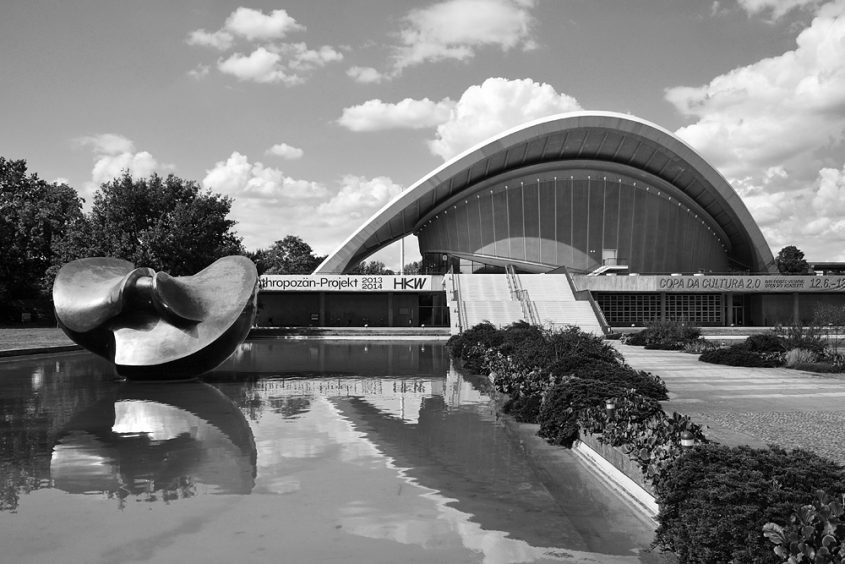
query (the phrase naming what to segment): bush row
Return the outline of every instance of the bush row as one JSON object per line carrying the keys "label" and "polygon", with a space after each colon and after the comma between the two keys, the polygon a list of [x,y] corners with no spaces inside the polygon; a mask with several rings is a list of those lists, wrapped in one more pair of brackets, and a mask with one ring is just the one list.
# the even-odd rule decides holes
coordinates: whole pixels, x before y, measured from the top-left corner
{"label": "bush row", "polygon": [[839,336],[845,328],[813,325],[803,326],[799,324],[788,326],[779,326],[770,331],[749,336],[744,342],[728,346],[719,346],[700,337],[700,329],[684,321],[662,320],[651,322],[647,328],[637,333],[624,336],[624,343],[650,349],[679,350],[700,355],[699,359],[703,362],[732,366],[751,367],[773,367],[784,366],[795,369],[827,373],[845,372],[845,356],[840,351]]}
{"label": "bush row", "polygon": [[[450,351],[467,369],[491,375],[495,388],[509,397],[504,409],[520,421],[539,423],[539,434],[551,443],[571,447],[581,432],[592,434],[601,442],[621,449],[639,466],[656,495],[660,510],[654,547],[677,554],[681,562],[712,563],[845,562],[845,526],[842,519],[845,485],[845,470],[833,462],[803,450],[732,448],[708,443],[700,427],[683,415],[665,413],[659,402],[668,398],[661,378],[631,368],[610,344],[574,328],[552,332],[520,322],[500,330],[487,323],[477,326],[450,340]],[[751,346],[761,350],[775,345],[768,336],[754,339]],[[698,445],[689,449],[681,446],[682,435],[693,438]],[[691,331],[687,333],[693,341],[699,337]]]}

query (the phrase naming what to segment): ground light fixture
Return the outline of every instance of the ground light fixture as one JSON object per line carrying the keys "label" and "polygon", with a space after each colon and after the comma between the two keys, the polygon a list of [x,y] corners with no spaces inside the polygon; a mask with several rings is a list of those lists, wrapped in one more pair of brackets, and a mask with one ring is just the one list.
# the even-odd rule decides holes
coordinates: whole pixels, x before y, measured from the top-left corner
{"label": "ground light fixture", "polygon": [[615,399],[606,399],[605,405],[606,411],[608,418],[613,418],[616,408]]}
{"label": "ground light fixture", "polygon": [[693,436],[689,431],[685,430],[680,434],[680,438],[681,446],[685,448],[689,448],[695,446],[695,440]]}

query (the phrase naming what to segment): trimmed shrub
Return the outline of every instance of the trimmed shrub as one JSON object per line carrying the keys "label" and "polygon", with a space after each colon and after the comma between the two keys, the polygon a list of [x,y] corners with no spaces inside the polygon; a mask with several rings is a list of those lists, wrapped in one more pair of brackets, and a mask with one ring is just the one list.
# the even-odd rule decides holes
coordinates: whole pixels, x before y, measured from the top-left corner
{"label": "trimmed shrub", "polygon": [[468,329],[457,335],[450,337],[446,344],[453,358],[464,358],[465,349],[470,346],[481,344],[487,347],[495,347],[501,344],[504,338],[500,330],[487,320]]}
{"label": "trimmed shrub", "polygon": [[573,442],[579,438],[579,417],[582,411],[590,407],[602,405],[607,398],[621,395],[625,392],[624,388],[609,382],[568,377],[549,389],[542,403],[537,421],[541,425],[538,434],[552,444],[561,445],[571,449]]}
{"label": "trimmed shrub", "polygon": [[786,346],[783,339],[773,332],[765,332],[767,333],[754,334],[748,337],[745,341],[745,346],[749,351],[764,353],[778,353],[786,351]]}
{"label": "trimmed shrub", "polygon": [[738,564],[751,563],[781,563],[763,536],[763,527],[767,522],[783,523],[796,507],[807,502],[817,489],[829,492],[845,491],[845,470],[831,461],[804,450],[786,451],[780,448],[754,449],[745,446],[729,448],[715,444],[696,447],[668,464],[662,476],[655,483],[660,510],[655,545],[661,549],[675,552],[682,563],[734,562]]}
{"label": "trimmed shrub", "polygon": [[659,377],[644,371],[638,371],[626,365],[603,362],[594,362],[596,363],[582,365],[572,371],[571,375],[579,378],[603,381],[615,384],[623,388],[631,388],[640,394],[658,400],[668,400],[666,385]]}
{"label": "trimmed shrub", "polygon": [[524,395],[509,399],[502,407],[503,411],[507,414],[511,415],[517,421],[523,423],[536,423],[539,415],[543,397],[539,394]]}
{"label": "trimmed shrub", "polygon": [[626,340],[627,345],[644,346],[649,349],[670,350],[682,350],[685,343],[697,340],[701,333],[699,328],[685,321],[669,320],[655,320],[650,322],[646,329],[630,336]]}
{"label": "trimmed shrub", "polygon": [[763,354],[750,351],[746,348],[744,344],[738,344],[727,348],[723,348],[706,351],[699,357],[699,361],[716,364],[745,367],[776,367],[781,364],[780,357],[775,353],[769,353]]}

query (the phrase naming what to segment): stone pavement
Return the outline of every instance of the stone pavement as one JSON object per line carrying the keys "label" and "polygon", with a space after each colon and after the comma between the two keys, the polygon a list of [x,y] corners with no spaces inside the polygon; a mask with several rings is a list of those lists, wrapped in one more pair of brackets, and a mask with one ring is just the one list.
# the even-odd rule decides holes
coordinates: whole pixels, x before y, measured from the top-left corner
{"label": "stone pavement", "polygon": [[731,446],[745,444],[756,447],[774,444],[787,448],[805,448],[845,465],[845,374],[819,374],[782,368],[751,368],[723,366],[699,362],[697,355],[680,352],[651,350],[613,342],[631,367],[659,375],[665,382],[671,399],[663,404],[668,414],[674,411],[690,416],[695,422],[706,426],[705,434],[709,439]]}

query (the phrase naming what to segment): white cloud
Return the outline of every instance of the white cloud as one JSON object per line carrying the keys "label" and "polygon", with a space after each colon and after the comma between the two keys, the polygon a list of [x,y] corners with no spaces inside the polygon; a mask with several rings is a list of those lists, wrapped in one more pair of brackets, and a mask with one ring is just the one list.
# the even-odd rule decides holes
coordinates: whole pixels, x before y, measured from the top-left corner
{"label": "white cloud", "polygon": [[227,160],[217,162],[212,169],[208,170],[202,182],[204,187],[238,198],[250,198],[270,200],[280,202],[289,202],[293,200],[318,200],[329,195],[326,189],[321,183],[295,179],[285,176],[282,171],[276,168],[266,167],[260,162],[250,163],[248,157],[234,151]]}
{"label": "white cloud", "polygon": [[301,25],[283,9],[274,10],[267,16],[260,11],[239,6],[227,19],[224,26],[226,30],[243,37],[250,41],[280,39],[284,37],[290,32],[305,30],[305,27]]}
{"label": "white cloud", "polygon": [[303,74],[329,63],[342,60],[343,55],[329,46],[324,46],[316,50],[308,49],[304,43],[289,43],[268,47],[260,46],[247,56],[236,52],[227,58],[219,60],[217,66],[220,72],[234,76],[242,81],[251,81],[261,83],[284,83],[288,85],[294,85],[304,82]]}
{"label": "white cloud", "polygon": [[277,168],[268,167],[259,162],[250,162],[245,155],[234,151],[226,160],[217,162],[207,173],[202,182],[204,188],[234,197],[231,215],[238,223],[237,229],[248,249],[264,248],[288,234],[295,234],[307,241],[318,254],[328,253],[359,226],[365,219],[402,191],[400,187],[385,177],[370,179],[354,176],[344,176],[338,187],[330,188],[321,183],[290,178]]}
{"label": "white cloud", "polygon": [[275,40],[283,38],[290,32],[305,30],[305,27],[299,24],[282,9],[273,11],[267,16],[260,11],[243,7],[239,7],[228,16],[222,28],[213,32],[209,32],[204,29],[200,29],[190,32],[186,41],[190,45],[213,48],[222,51],[230,49],[234,45],[235,35],[249,41],[264,40]]}
{"label": "white cloud", "polygon": [[296,78],[285,73],[279,64],[281,57],[278,53],[271,52],[263,47],[259,47],[250,54],[245,56],[239,53],[233,54],[225,60],[221,59],[217,65],[220,72],[234,76],[239,80],[263,83],[285,82],[292,85],[296,82]]}
{"label": "white cloud", "polygon": [[448,120],[455,103],[447,98],[439,102],[435,102],[427,98],[420,100],[407,98],[395,104],[383,102],[377,99],[367,101],[362,104],[344,109],[337,123],[352,131],[372,131],[401,128],[418,129],[433,127]]}
{"label": "white cloud", "polygon": [[221,51],[225,51],[232,47],[234,39],[231,33],[224,30],[219,30],[215,32],[209,32],[203,29],[200,29],[190,32],[186,42],[190,45],[206,47],[210,47]]}
{"label": "white cloud", "polygon": [[774,248],[787,244],[803,245],[806,254],[821,259],[820,252],[834,252],[817,231],[823,227],[840,229],[842,210],[823,197],[830,192],[830,172],[840,166],[845,130],[845,30],[845,1],[839,0],[821,7],[812,23],[798,35],[794,50],[728,72],[699,87],[678,87],[667,90],[666,97],[682,113],[697,120],[676,132],[722,172],[740,193]]}
{"label": "white cloud", "polygon": [[209,74],[210,70],[210,65],[200,64],[192,70],[188,71],[188,75],[192,78],[199,80],[203,78]]}
{"label": "white cloud", "polygon": [[106,133],[89,136],[83,136],[75,140],[79,145],[90,147],[95,153],[108,154],[115,154],[134,151],[134,143],[129,139],[124,136],[117,134]]}
{"label": "white cloud", "polygon": [[125,170],[134,178],[144,178],[156,173],[166,173],[172,171],[174,166],[160,163],[148,151],[137,151],[133,142],[126,137],[118,134],[107,133],[77,138],[75,142],[82,146],[89,147],[94,154],[94,162],[91,181],[85,183],[80,191],[86,201],[91,201],[91,197],[101,184],[109,182],[115,178],[121,176]]}
{"label": "white cloud", "polygon": [[512,80],[501,78],[489,78],[480,85],[473,85],[466,90],[452,110],[448,120],[438,125],[435,138],[429,142],[430,151],[446,160],[492,136],[529,121],[560,113],[580,110],[581,106],[573,97],[557,92],[550,84],[536,82],[530,79]]}
{"label": "white cloud", "polygon": [[350,226],[349,234],[353,232],[363,220],[367,219],[392,199],[402,192],[403,188],[385,176],[370,179],[352,175],[342,177],[342,186],[338,193],[329,200],[318,207],[317,212],[322,219],[333,224],[341,223]]}
{"label": "white cloud", "polygon": [[267,153],[290,160],[301,159],[305,152],[300,148],[289,145],[285,143],[279,143],[281,144],[276,144],[266,151]]}
{"label": "white cloud", "polygon": [[371,67],[352,66],[347,71],[347,75],[357,82],[362,83],[379,83],[386,79],[384,75],[376,69]]}
{"label": "white cloud", "polygon": [[[211,47],[225,52],[234,46],[236,37],[246,41],[251,52],[247,54],[236,52],[218,59],[217,68],[221,73],[228,74],[242,81],[251,81],[261,83],[283,83],[290,86],[304,82],[303,74],[330,63],[343,60],[343,54],[332,46],[326,45],[311,50],[304,42],[281,42],[289,33],[307,29],[283,10],[274,10],[268,14],[249,8],[239,7],[228,16],[222,28],[214,32],[199,29],[189,33],[187,44]],[[210,66],[201,64],[187,73],[194,78],[203,78],[210,70]]]}
{"label": "white cloud", "polygon": [[422,63],[447,59],[465,60],[473,57],[478,49],[485,47],[494,47],[507,51],[515,48],[532,49],[536,46],[531,34],[534,23],[530,10],[534,4],[533,0],[446,0],[424,8],[412,10],[404,19],[404,25],[398,34],[401,45],[396,48],[394,55],[394,69],[396,73],[404,68]]}
{"label": "white cloud", "polygon": [[821,0],[738,0],[741,7],[750,15],[770,13],[772,19],[776,20],[782,17],[794,9],[801,9],[814,7],[818,5]]}

